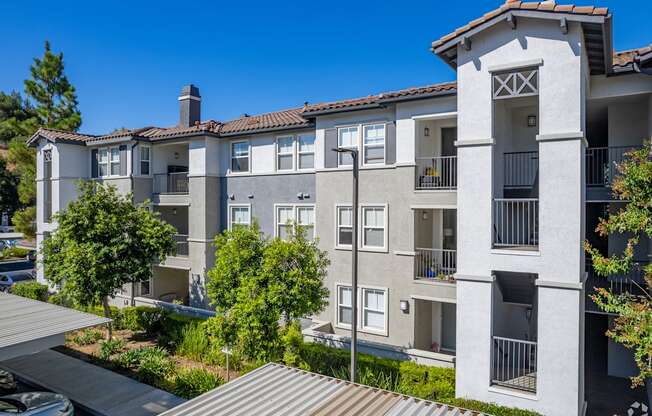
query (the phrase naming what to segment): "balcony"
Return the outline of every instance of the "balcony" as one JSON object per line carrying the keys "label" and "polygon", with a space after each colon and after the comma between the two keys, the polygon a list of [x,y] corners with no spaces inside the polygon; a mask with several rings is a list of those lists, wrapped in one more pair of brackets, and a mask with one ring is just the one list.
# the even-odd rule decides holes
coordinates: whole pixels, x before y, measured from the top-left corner
{"label": "balcony", "polygon": [[492,367],[491,384],[522,391],[536,393],[537,371],[537,342],[494,336],[492,338]]}
{"label": "balcony", "polygon": [[497,248],[514,249],[535,250],[538,248],[538,242],[539,222],[538,218],[539,212],[539,200],[536,198],[523,198],[519,199],[513,198],[495,198],[493,208],[493,246]]}
{"label": "balcony", "polygon": [[595,303],[589,297],[597,293],[597,288],[604,288],[617,295],[622,295],[627,294],[635,296],[640,296],[645,295],[645,289],[646,285],[644,277],[645,273],[644,268],[649,265],[649,261],[636,261],[628,273],[605,276],[599,276],[594,270],[590,261],[587,261],[586,267],[587,275],[587,279],[585,285],[587,297],[586,308],[592,311],[601,311]]}
{"label": "balcony", "polygon": [[457,187],[457,156],[440,156],[436,157],[416,157],[416,177],[415,188],[418,190],[455,190]]}
{"label": "balcony", "polygon": [[188,172],[178,172],[176,173],[158,174],[154,174],[154,179],[153,194],[175,194],[177,195],[182,194],[188,194]]}
{"label": "balcony", "polygon": [[424,248],[415,248],[415,277],[418,279],[426,279],[442,281],[454,281],[454,275],[456,271],[456,250],[451,250]]}

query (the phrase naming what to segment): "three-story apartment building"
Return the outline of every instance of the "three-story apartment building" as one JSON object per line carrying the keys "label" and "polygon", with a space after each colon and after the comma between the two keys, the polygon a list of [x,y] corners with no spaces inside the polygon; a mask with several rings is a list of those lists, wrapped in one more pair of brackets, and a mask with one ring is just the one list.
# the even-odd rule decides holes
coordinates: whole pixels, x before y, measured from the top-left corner
{"label": "three-story apartment building", "polygon": [[[115,301],[125,303],[135,289],[136,300],[180,301],[195,308],[208,305],[204,290],[206,272],[214,262],[213,238],[220,230],[257,220],[265,234],[283,238],[289,219],[304,225],[332,260],[325,283],[330,291],[329,305],[303,333],[311,340],[346,346],[353,318],[358,320],[362,350],[457,369],[457,395],[536,410],[548,415],[578,415],[608,399],[590,392],[610,380],[622,380],[635,372],[631,353],[603,337],[614,317],[599,312],[588,296],[597,285],[633,292],[641,272],[598,280],[587,263],[582,244],[587,239],[605,253],[616,253],[624,247],[623,237],[600,238],[593,231],[599,218],[623,205],[613,199],[609,187],[617,164],[628,150],[642,145],[652,134],[652,47],[612,53],[612,15],[603,8],[512,1],[432,43],[432,51],[456,71],[457,81],[301,107],[224,122],[200,120],[200,91],[190,84],[181,91],[179,125],[168,128],[148,127],[99,136],[40,129],[29,142],[37,148],[38,243],[57,227],[51,216],[76,197],[76,180],[93,179],[133,193],[135,202],[150,200],[153,209],[178,230],[178,253],[155,267],[152,281],[127,289]],[[359,229],[351,229],[351,159],[333,148],[354,148],[360,151]],[[359,233],[359,311],[352,311],[350,278],[352,234]],[[649,260],[649,250],[642,248],[636,256],[640,266]],[[623,407],[630,396],[620,396]]]}

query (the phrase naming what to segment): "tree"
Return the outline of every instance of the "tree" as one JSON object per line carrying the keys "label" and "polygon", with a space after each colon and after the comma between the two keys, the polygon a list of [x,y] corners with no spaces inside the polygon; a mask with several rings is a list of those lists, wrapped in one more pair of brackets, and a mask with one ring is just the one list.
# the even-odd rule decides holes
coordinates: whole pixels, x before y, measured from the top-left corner
{"label": "tree", "polygon": [[[634,261],[635,248],[639,243],[641,237],[652,238],[652,147],[648,141],[642,149],[631,151],[622,163],[617,166],[618,174],[612,185],[614,196],[626,204],[616,213],[610,214],[607,219],[601,219],[596,229],[597,233],[603,237],[615,234],[628,234],[627,244],[623,253],[606,257],[585,241],[585,249],[591,257],[594,270],[601,276],[627,273],[637,266]],[[628,293],[619,294],[603,288],[598,288],[592,299],[603,310],[617,315],[613,328],[606,334],[615,341],[632,350],[639,370],[639,375],[632,378],[632,388],[652,378],[652,263],[643,268],[645,283],[638,285],[643,295],[635,295]]]}
{"label": "tree", "polygon": [[[46,278],[51,284],[62,285],[63,292],[76,302],[86,306],[102,304],[105,316],[111,316],[108,301],[125,284],[147,281],[151,276],[152,261],[164,261],[168,254],[174,252],[176,245],[172,237],[176,232],[174,228],[160,219],[157,214],[151,212],[143,205],[137,206],[133,204],[131,195],[120,196],[115,188],[90,181],[80,182],[79,189],[80,196],[64,210],[54,214],[59,227],[50,237],[44,240],[41,251]],[[109,326],[109,339],[112,330]]]}
{"label": "tree", "polygon": [[4,159],[0,158],[0,214],[5,213],[11,215],[19,207],[17,192],[18,179],[14,173],[9,171],[7,167],[7,164]]}
{"label": "tree", "polygon": [[216,238],[216,265],[208,273],[207,292],[219,315],[210,319],[208,327],[210,334],[219,345],[232,347],[235,353],[245,358],[266,361],[278,358],[282,348],[280,320],[284,320],[287,326],[294,320],[322,311],[327,304],[328,290],[322,285],[329,262],[325,252],[319,250],[316,243],[306,239],[304,231],[299,227],[293,227],[287,240],[275,239],[269,240],[261,235],[258,225],[255,221],[251,227],[238,227],[225,231]]}
{"label": "tree", "polygon": [[39,127],[76,131],[81,124],[81,115],[78,109],[75,89],[70,83],[64,73],[63,53],[55,54],[51,51],[49,42],[45,41],[45,53],[42,58],[35,58],[30,70],[31,78],[25,81],[25,92],[28,100],[24,100],[16,93],[0,96],[0,111],[4,110],[7,116],[4,120],[0,117],[0,138],[10,141],[7,159],[14,166],[19,177],[18,194],[21,202],[27,208],[15,212],[13,220],[19,232],[23,232],[27,237],[34,238],[35,209],[29,209],[35,204],[36,196],[36,164],[35,151],[27,146],[26,141]]}

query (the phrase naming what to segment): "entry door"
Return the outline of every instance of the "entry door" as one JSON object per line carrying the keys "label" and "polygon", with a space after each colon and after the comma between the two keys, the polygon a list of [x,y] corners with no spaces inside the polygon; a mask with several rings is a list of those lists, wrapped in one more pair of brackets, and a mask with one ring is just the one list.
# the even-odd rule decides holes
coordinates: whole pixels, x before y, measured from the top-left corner
{"label": "entry door", "polygon": [[456,349],[456,303],[442,303],[441,314],[442,323],[441,340],[441,347],[446,350],[455,351]]}
{"label": "entry door", "polygon": [[441,156],[456,156],[456,148],[454,143],[457,139],[457,129],[458,128],[454,127],[441,128],[442,148]]}

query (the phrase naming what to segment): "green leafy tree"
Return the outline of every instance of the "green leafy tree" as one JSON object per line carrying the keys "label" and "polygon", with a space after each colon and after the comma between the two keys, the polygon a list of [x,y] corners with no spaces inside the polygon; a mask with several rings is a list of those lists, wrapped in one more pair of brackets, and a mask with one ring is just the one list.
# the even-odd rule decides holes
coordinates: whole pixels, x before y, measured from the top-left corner
{"label": "green leafy tree", "polygon": [[78,107],[75,89],[68,80],[64,72],[63,52],[56,54],[51,51],[50,44],[46,40],[43,58],[35,58],[30,70],[31,78],[25,81],[25,92],[27,99],[23,100],[17,93],[0,96],[0,112],[5,108],[6,119],[0,118],[0,138],[10,141],[7,159],[14,166],[19,177],[18,194],[21,202],[26,208],[15,212],[13,221],[18,231],[30,238],[34,237],[35,210],[30,208],[35,204],[36,194],[36,161],[34,149],[28,148],[26,141],[39,127],[45,127],[63,130],[76,131],[81,124],[81,116]]}
{"label": "green leafy tree", "polygon": [[225,231],[216,238],[216,265],[208,273],[207,292],[219,315],[209,320],[208,328],[209,332],[218,345],[232,347],[237,355],[253,360],[266,361],[278,359],[283,349],[281,319],[288,325],[296,319],[322,311],[327,304],[328,290],[322,285],[329,262],[325,252],[319,250],[316,243],[307,239],[301,227],[294,227],[287,240],[275,239],[270,240],[261,235],[258,223],[249,227],[238,227]]}
{"label": "green leafy tree", "polygon": [[45,273],[50,284],[62,285],[62,292],[78,303],[86,306],[102,304],[107,318],[110,314],[108,301],[124,284],[147,281],[151,276],[152,261],[164,261],[168,254],[174,252],[176,245],[173,239],[176,230],[145,207],[134,205],[131,195],[120,196],[115,188],[90,181],[80,182],[79,189],[80,196],[64,210],[54,215],[59,227],[42,245],[42,254]]}
{"label": "green leafy tree", "polygon": [[[629,237],[623,253],[605,256],[585,241],[585,249],[592,259],[593,268],[599,276],[626,274],[636,266],[634,259],[635,248],[639,243],[641,237],[652,238],[652,147],[648,141],[642,149],[631,151],[617,168],[618,174],[612,185],[614,196],[626,204],[619,211],[609,215],[607,219],[601,219],[595,231],[602,237],[615,234],[625,234]],[[604,288],[598,288],[592,299],[603,310],[617,315],[613,327],[606,334],[613,340],[632,350],[639,370],[639,375],[632,378],[632,387],[640,385],[652,377],[652,263],[643,267],[645,284],[637,284],[642,295],[635,295],[628,293],[616,293]]]}
{"label": "green leafy tree", "polygon": [[0,157],[0,214],[5,213],[12,214],[19,206],[17,190],[18,179],[15,174],[8,169],[6,161]]}

